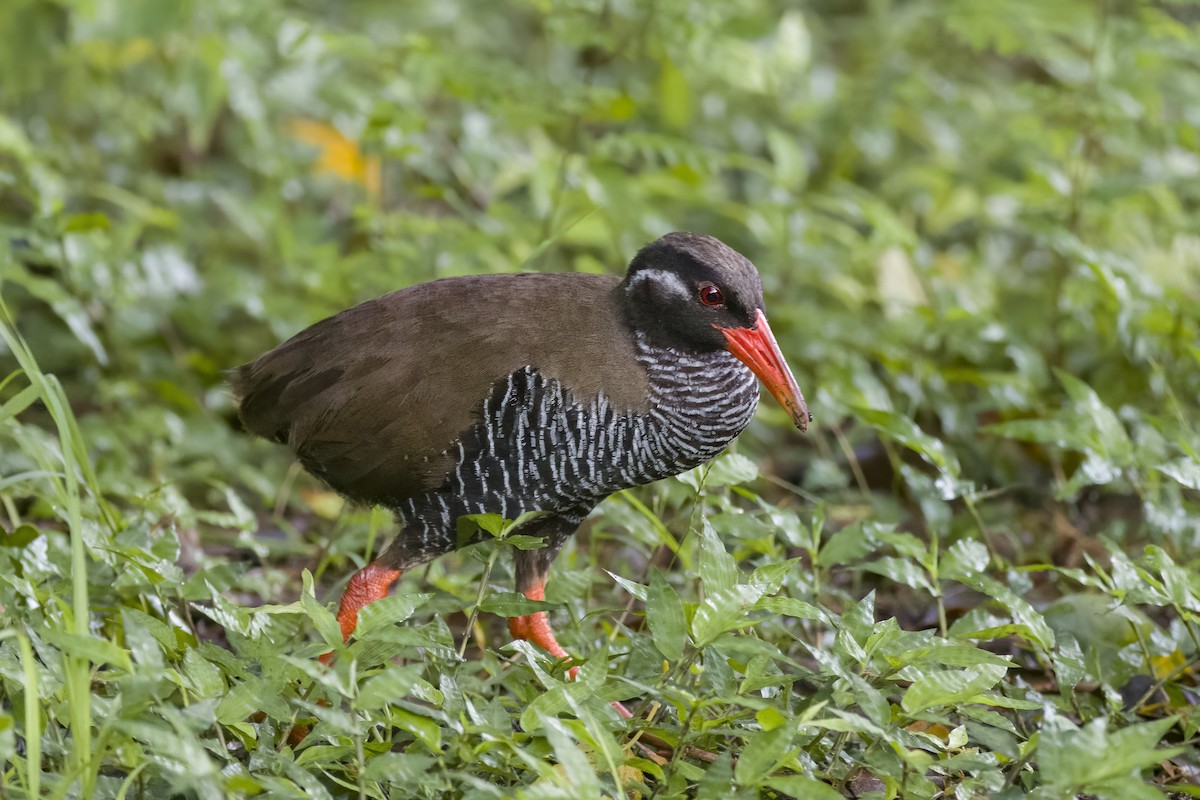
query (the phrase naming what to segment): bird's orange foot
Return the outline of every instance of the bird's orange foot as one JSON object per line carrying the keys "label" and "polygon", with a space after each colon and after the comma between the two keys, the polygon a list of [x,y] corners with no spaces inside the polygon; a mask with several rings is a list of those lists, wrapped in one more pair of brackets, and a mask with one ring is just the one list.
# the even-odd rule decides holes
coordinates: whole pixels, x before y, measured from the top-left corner
{"label": "bird's orange foot", "polygon": [[[350,579],[340,601],[337,618],[344,642],[356,628],[360,610],[370,603],[387,596],[391,587],[402,575],[401,571],[388,569],[372,563],[360,570]],[[321,663],[327,664],[332,660],[333,652],[320,656]]]}
{"label": "bird's orange foot", "polygon": [[[570,661],[570,656],[557,641],[545,611],[532,614],[509,618],[510,632],[514,638],[533,642],[559,660]],[[544,584],[535,584],[523,593],[528,599],[540,601],[544,599]],[[624,718],[629,720],[633,715],[620,702],[614,701],[611,706]],[[579,671],[579,666],[570,666],[567,672],[568,678],[574,681]]]}

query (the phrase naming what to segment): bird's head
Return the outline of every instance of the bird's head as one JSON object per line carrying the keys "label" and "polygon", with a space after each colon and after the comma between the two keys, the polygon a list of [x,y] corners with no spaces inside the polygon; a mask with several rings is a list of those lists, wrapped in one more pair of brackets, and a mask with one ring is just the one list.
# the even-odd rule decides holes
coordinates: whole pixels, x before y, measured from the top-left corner
{"label": "bird's head", "polygon": [[632,260],[622,288],[626,310],[635,329],[641,331],[652,345],[696,352],[727,350],[748,366],[789,414],[799,429],[805,431],[811,418],[801,392],[778,347],[763,310],[762,286],[757,270],[747,258],[715,238],[703,234],[678,232],[666,235],[642,248]]}

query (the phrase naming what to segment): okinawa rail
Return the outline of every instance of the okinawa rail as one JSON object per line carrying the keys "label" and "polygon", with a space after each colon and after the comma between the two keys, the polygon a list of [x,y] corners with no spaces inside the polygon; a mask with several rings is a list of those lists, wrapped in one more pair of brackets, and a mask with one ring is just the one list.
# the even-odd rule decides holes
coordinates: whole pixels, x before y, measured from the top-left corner
{"label": "okinawa rail", "polygon": [[[758,403],[757,376],[803,432],[811,419],[804,400],[767,324],[759,275],[750,260],[711,236],[676,231],[639,250],[624,277],[589,274],[496,274],[444,279],[396,291],[322,320],[233,373],[243,424],[250,432],[290,447],[306,470],[349,499],[393,509],[400,531],[380,556],[349,579],[337,615],[344,639],[352,635],[362,607],[385,596],[402,572],[465,545],[457,536],[457,520],[465,515],[498,514],[509,520],[537,510],[520,532],[543,539],[541,549],[514,550],[516,589],[529,599],[542,600],[550,565],[565,542],[598,503],[614,492],[685,472],[715,458],[748,424]],[[542,612],[509,618],[511,635],[534,642],[558,659],[569,660]]]}

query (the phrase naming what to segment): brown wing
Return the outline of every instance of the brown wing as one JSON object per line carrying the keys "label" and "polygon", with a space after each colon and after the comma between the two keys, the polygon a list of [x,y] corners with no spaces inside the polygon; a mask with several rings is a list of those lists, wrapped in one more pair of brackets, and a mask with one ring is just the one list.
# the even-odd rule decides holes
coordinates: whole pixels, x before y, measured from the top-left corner
{"label": "brown wing", "polygon": [[316,324],[233,373],[232,382],[244,424],[253,433],[289,445],[307,469],[346,495],[366,502],[393,503],[439,486],[453,465],[447,452],[475,419],[491,386],[517,369],[530,364],[584,399],[604,390],[618,407],[644,409],[647,393],[645,374],[634,358],[633,338],[619,311],[616,277],[578,274],[525,274],[465,277],[424,284],[363,303]]}

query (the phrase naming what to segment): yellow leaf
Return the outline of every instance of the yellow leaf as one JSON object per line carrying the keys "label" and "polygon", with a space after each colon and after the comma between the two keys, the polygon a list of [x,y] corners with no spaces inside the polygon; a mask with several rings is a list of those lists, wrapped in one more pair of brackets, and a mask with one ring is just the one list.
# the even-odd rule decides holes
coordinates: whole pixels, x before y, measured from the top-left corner
{"label": "yellow leaf", "polygon": [[324,122],[302,118],[294,118],[289,123],[289,133],[297,140],[318,149],[318,157],[313,166],[313,172],[331,174],[344,180],[362,185],[372,199],[378,198],[381,184],[381,163],[378,157],[363,154],[357,143],[347,137],[334,127]]}
{"label": "yellow leaf", "polygon": [[1156,680],[1162,680],[1171,674],[1185,663],[1186,658],[1182,652],[1178,649],[1170,654],[1163,656],[1159,656],[1151,658],[1151,663],[1153,674]]}

